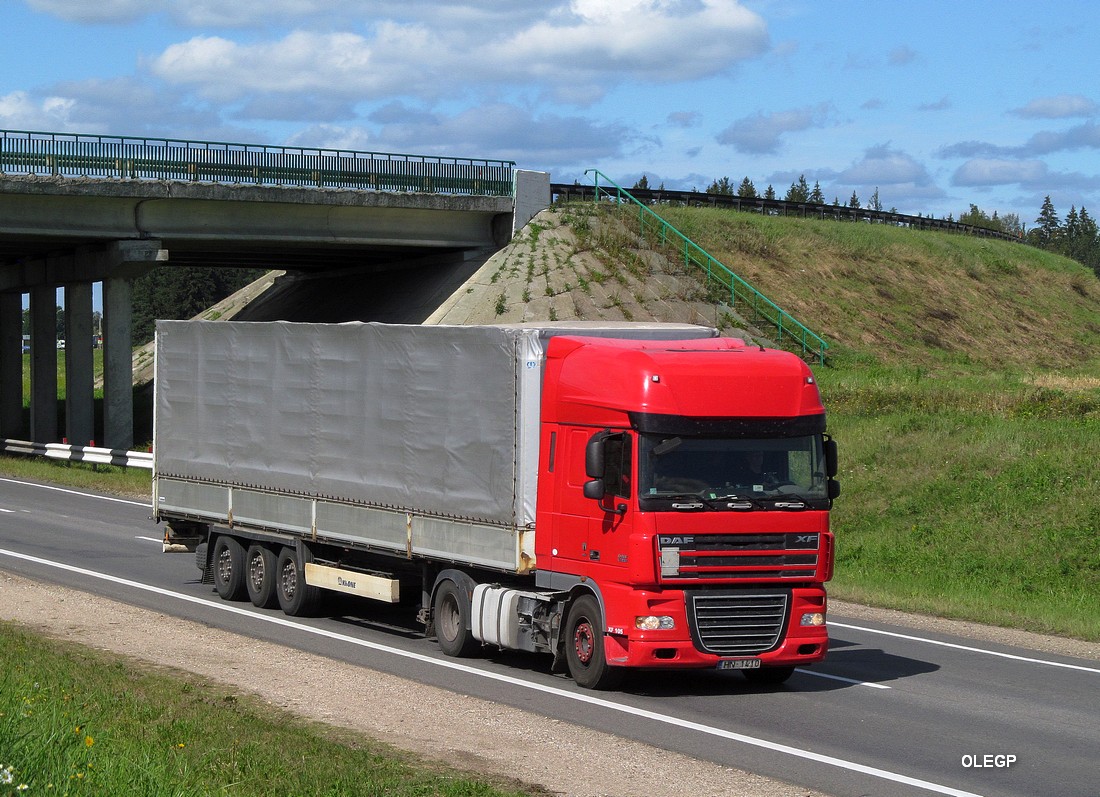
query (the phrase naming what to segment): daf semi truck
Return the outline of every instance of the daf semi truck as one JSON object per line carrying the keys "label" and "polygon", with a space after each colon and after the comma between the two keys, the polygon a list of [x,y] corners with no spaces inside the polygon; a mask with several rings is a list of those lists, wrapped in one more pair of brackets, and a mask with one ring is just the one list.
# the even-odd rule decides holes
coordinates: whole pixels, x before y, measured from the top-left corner
{"label": "daf semi truck", "polygon": [[836,452],[814,375],[798,356],[725,337],[706,327],[662,324],[578,324],[446,326],[161,321],[156,332],[153,517],[164,524],[165,550],[194,550],[201,573],[221,598],[298,615],[317,613],[328,591],[409,607],[448,656],[473,656],[487,648],[541,652],[555,672],[568,672],[582,688],[613,689],[631,669],[708,668],[743,672],[750,680],[774,684],[826,656],[826,583],[832,575],[834,544],[828,513],[838,493]]}

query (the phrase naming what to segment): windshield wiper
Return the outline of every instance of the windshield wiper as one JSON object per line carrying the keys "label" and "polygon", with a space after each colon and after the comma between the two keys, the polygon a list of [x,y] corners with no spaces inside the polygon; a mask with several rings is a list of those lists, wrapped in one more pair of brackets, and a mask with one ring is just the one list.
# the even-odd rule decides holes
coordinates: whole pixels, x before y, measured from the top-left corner
{"label": "windshield wiper", "polygon": [[[675,509],[700,509],[705,506],[714,509],[720,508],[717,504],[697,493],[677,493],[673,494],[661,494],[648,497],[673,502],[671,506]],[[690,503],[675,503],[679,501],[685,501]]]}

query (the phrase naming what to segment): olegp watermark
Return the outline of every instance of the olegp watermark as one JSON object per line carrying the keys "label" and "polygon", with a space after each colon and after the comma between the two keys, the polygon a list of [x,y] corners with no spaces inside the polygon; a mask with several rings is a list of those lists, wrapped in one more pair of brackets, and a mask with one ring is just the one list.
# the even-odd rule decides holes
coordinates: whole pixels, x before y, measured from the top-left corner
{"label": "olegp watermark", "polygon": [[1019,760],[1016,754],[964,754],[961,759],[962,766],[965,768],[992,768],[1003,769],[1010,768]]}

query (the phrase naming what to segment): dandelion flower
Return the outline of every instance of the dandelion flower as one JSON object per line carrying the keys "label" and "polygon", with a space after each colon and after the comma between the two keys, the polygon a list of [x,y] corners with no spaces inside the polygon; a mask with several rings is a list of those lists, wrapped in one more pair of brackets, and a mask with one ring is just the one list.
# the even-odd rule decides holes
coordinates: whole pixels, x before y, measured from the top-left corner
{"label": "dandelion flower", "polygon": [[94,739],[90,736],[86,736],[84,742],[86,747],[91,747],[94,743]]}

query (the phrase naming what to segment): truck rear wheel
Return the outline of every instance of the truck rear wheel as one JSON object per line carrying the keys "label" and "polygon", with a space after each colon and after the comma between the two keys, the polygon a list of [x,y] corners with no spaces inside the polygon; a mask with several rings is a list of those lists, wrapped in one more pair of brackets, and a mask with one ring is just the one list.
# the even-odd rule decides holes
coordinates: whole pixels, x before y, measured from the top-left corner
{"label": "truck rear wheel", "polygon": [[575,600],[569,612],[564,641],[567,665],[570,674],[579,686],[597,690],[615,689],[623,681],[624,672],[607,664],[604,648],[602,613],[598,602],[593,595],[583,595]]}
{"label": "truck rear wheel", "polygon": [[320,588],[306,584],[304,568],[294,548],[284,546],[279,553],[276,564],[275,590],[278,603],[283,612],[290,616],[309,616],[317,612],[322,594]]}
{"label": "truck rear wheel", "polygon": [[438,586],[433,603],[433,615],[437,639],[441,649],[445,654],[454,657],[470,657],[477,651],[479,644],[470,631],[471,602],[469,597],[459,585],[450,580],[443,580]]}
{"label": "truck rear wheel", "polygon": [[232,601],[242,600],[246,597],[244,551],[240,543],[230,535],[219,535],[214,544],[212,559],[215,590],[222,599]]}
{"label": "truck rear wheel", "polygon": [[276,590],[277,556],[271,549],[255,542],[247,550],[245,557],[246,585],[249,598],[254,605],[259,608],[275,608],[278,604],[278,597]]}

